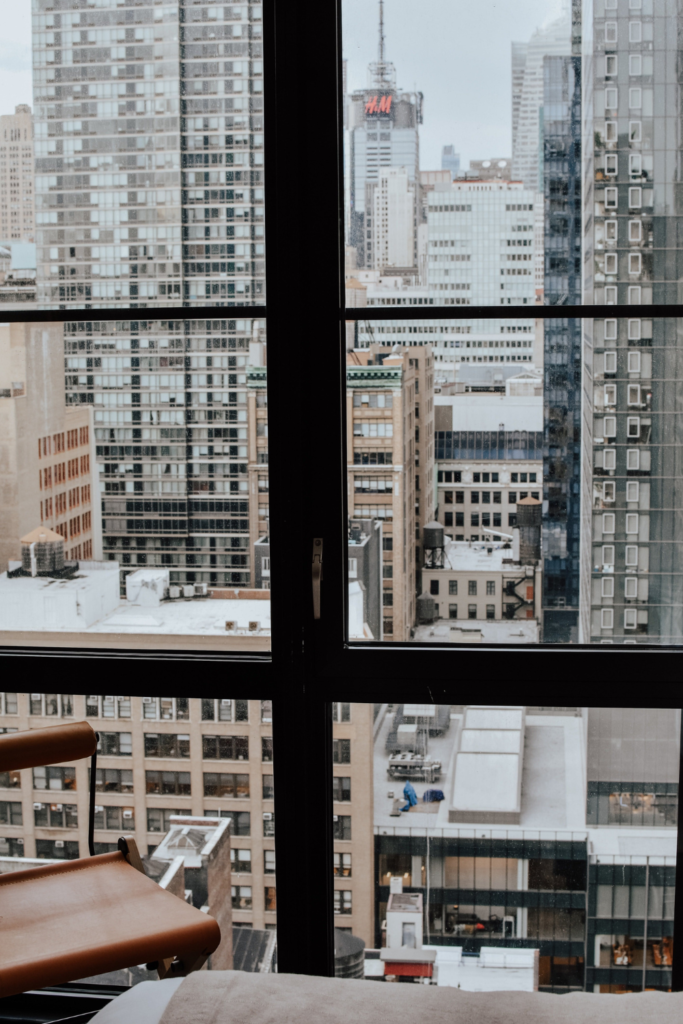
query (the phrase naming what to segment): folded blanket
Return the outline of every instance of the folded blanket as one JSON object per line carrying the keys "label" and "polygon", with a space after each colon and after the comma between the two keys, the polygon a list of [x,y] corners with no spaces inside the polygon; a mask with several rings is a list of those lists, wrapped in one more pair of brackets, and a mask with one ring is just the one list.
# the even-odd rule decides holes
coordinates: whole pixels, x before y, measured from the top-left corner
{"label": "folded blanket", "polygon": [[[292,975],[254,974],[243,972],[200,971],[186,978],[171,998],[161,1018],[160,1024],[335,1024],[453,1024],[456,1017],[469,1024],[679,1024],[683,1017],[683,993],[674,994],[649,992],[623,996],[579,993],[564,995],[514,992],[474,993],[443,987]],[[145,1024],[138,1016],[135,1024]]]}

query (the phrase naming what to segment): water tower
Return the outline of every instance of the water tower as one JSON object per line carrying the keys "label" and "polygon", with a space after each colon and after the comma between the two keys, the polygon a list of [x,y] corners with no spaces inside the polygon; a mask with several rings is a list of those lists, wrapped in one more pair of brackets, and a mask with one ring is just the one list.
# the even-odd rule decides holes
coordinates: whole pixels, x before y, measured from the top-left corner
{"label": "water tower", "polygon": [[423,532],[424,564],[424,568],[440,569],[444,568],[445,560],[445,538],[443,525],[436,521],[432,521],[425,525]]}
{"label": "water tower", "polygon": [[61,535],[47,528],[40,527],[21,538],[22,575],[39,576],[46,576],[61,575],[64,569],[64,540]]}

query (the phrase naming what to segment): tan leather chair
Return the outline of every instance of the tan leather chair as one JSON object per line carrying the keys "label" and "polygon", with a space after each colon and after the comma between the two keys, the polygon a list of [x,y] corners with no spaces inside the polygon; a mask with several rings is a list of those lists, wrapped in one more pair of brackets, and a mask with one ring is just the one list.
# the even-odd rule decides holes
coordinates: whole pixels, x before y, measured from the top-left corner
{"label": "tan leather chair", "polygon": [[[220,928],[215,920],[165,890],[145,875],[134,840],[121,838],[118,851],[0,875],[0,997],[145,963],[156,964],[160,977],[181,976],[201,967],[220,942]],[[81,759],[96,754],[97,735],[87,722],[82,722],[0,736],[0,772]],[[92,846],[95,781],[94,758],[91,776],[90,850]]]}

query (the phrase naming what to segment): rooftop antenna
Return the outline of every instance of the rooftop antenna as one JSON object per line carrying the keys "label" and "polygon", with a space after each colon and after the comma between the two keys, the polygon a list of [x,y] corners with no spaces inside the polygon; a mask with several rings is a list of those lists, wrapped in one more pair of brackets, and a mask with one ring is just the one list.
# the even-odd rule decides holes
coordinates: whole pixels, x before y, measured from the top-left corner
{"label": "rooftop antenna", "polygon": [[384,0],[379,0],[379,41],[378,58],[380,66],[384,64],[384,37],[383,12]]}

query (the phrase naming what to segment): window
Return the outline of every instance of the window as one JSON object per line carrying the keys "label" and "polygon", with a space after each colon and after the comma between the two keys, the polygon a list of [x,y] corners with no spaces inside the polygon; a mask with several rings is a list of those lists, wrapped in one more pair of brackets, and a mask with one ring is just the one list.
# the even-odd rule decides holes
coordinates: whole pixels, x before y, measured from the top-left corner
{"label": "window", "polygon": [[[203,777],[204,787],[204,796],[228,797],[246,800],[249,796],[249,775],[241,773],[205,773]],[[189,774],[188,776],[188,788],[189,786]]]}
{"label": "window", "polygon": [[85,708],[86,717],[121,718],[131,718],[131,700],[130,696],[109,696],[87,695],[85,699],[86,710]]}
{"label": "window", "polygon": [[22,806],[21,802],[0,801],[0,825],[22,826],[23,822]]}
{"label": "window", "polygon": [[273,762],[273,741],[272,737],[261,737],[262,755],[262,762]]}
{"label": "window", "polygon": [[99,755],[108,756],[132,756],[132,734],[129,732],[100,732],[97,750]]}
{"label": "window", "polygon": [[129,832],[135,830],[134,808],[130,807],[106,806],[95,807],[95,816],[94,823],[96,829],[104,829]]}
{"label": "window", "polygon": [[601,629],[612,629],[614,622],[614,612],[612,608],[603,608],[601,611]]}
{"label": "window", "polygon": [[635,142],[642,142],[642,121],[629,121],[629,140]]}
{"label": "window", "polygon": [[626,545],[625,550],[625,564],[628,566],[638,566],[638,550],[637,546],[631,545]]}
{"label": "window", "polygon": [[114,792],[133,793],[133,774],[132,770],[126,769],[120,769],[98,768],[96,771],[96,792]]}
{"label": "window", "polygon": [[438,596],[439,592],[439,580],[434,579],[430,581],[430,594],[435,595],[433,596]]}
{"label": "window", "polygon": [[626,488],[626,500],[629,502],[637,502],[639,499],[639,488],[640,486],[638,481],[627,481]]}
{"label": "window", "polygon": [[642,187],[629,187],[628,191],[629,201],[629,206],[631,209],[642,208]]}
{"label": "window", "polygon": [[626,608],[624,611],[624,630],[635,630],[637,627],[637,609]]}
{"label": "window", "polygon": [[468,619],[477,619],[477,604],[468,604]]}
{"label": "window", "polygon": [[629,263],[629,274],[641,274],[641,253],[630,253],[628,257]]}
{"label": "window", "polygon": [[495,611],[495,605],[491,604],[486,604],[486,620],[493,620],[496,618]]}
{"label": "window", "polygon": [[251,857],[251,850],[231,847],[231,869],[233,873],[251,873],[252,868]]}
{"label": "window", "polygon": [[495,580],[486,581],[486,596],[495,595],[496,591],[496,587]]}
{"label": "window", "polygon": [[448,583],[449,589],[449,595],[456,596],[458,592],[458,583],[457,579],[449,580],[449,585]]}
{"label": "window", "polygon": [[217,700],[211,699],[202,699],[202,720],[209,721],[248,722],[248,701],[244,700],[239,700],[221,699]]}
{"label": "window", "polygon": [[335,852],[334,855],[334,875],[337,877],[351,877],[352,873],[352,854]]}
{"label": "window", "polygon": [[477,596],[477,580],[468,580],[468,595],[473,596]]}
{"label": "window", "polygon": [[346,764],[351,763],[351,739],[333,739],[333,761],[337,764]]}
{"label": "window", "polygon": [[607,55],[605,58],[605,72],[606,76],[616,76],[618,67],[618,57],[615,55]]}
{"label": "window", "polygon": [[603,452],[603,466],[605,470],[611,471],[616,468],[616,452],[612,450],[607,450]]}
{"label": "window", "polygon": [[627,470],[636,471],[640,469],[640,452],[636,449],[627,449]]}
{"label": "window", "polygon": [[347,815],[333,815],[333,836],[335,840],[351,840],[351,816]]}
{"label": "window", "polygon": [[603,513],[602,518],[602,534],[613,534],[615,531],[615,513]]}
{"label": "window", "polygon": [[616,187],[609,187],[604,189],[605,203],[605,208],[616,208],[618,204],[618,191]]}
{"label": "window", "polygon": [[273,886],[268,886],[264,888],[264,908],[266,912],[276,912],[277,908],[276,903],[276,888]]}
{"label": "window", "polygon": [[448,615],[450,619],[457,619],[458,615],[458,608],[457,604],[453,603],[449,603],[448,608]]}
{"label": "window", "polygon": [[617,40],[617,22],[605,22],[605,43],[615,43]]}
{"label": "window", "polygon": [[336,802],[347,802],[351,800],[351,777],[333,776],[333,800]]}
{"label": "window", "polygon": [[642,23],[639,21],[631,21],[629,24],[629,42],[634,43],[638,43],[642,41]]}
{"label": "window", "polygon": [[616,110],[618,106],[618,90],[612,87],[605,89],[605,108],[611,110]]}
{"label": "window", "polygon": [[18,714],[18,694],[16,693],[4,692],[6,693],[0,693],[0,713],[8,715],[14,715]]}
{"label": "window", "polygon": [[164,794],[189,795],[191,794],[190,772],[161,771],[145,771],[146,793],[151,794]]}
{"label": "window", "polygon": [[[249,760],[249,738],[245,736],[217,736],[203,735],[202,740],[202,755],[204,759],[239,760]],[[272,739],[271,741],[271,760],[272,758]]]}
{"label": "window", "polygon": [[607,253],[605,256],[605,272],[608,274],[617,274],[617,253]]}
{"label": "window", "polygon": [[63,859],[70,860],[79,858],[79,845],[78,841],[58,840],[36,839],[36,857],[40,859]]}
{"label": "window", "polygon": [[275,850],[264,850],[264,874],[275,874],[276,869],[275,866]]}
{"label": "window", "polygon": [[617,356],[616,352],[606,352],[604,356],[605,364],[605,373],[615,374],[617,370]]}
{"label": "window", "polygon": [[151,807],[147,807],[147,832],[166,833],[170,828],[172,823],[170,819],[173,816],[180,816],[188,812],[181,809],[174,809]]}
{"label": "window", "polygon": [[231,886],[232,902],[232,910],[250,910],[252,907],[252,886]]}
{"label": "window", "polygon": [[603,431],[606,438],[616,437],[617,427],[617,422],[616,417],[610,416],[606,416],[603,422],[604,424]]}
{"label": "window", "polygon": [[627,438],[636,438],[640,437],[640,417],[632,416],[627,418]]}
{"label": "window", "polygon": [[338,703],[334,702],[332,706],[332,714],[334,722],[350,722],[351,718],[350,703]]}
{"label": "window", "polygon": [[189,698],[153,697],[142,697],[143,717],[147,719],[170,720],[189,720]]}
{"label": "window", "polygon": [[274,837],[275,833],[275,824],[273,812],[263,812],[263,837]]}
{"label": "window", "polygon": [[601,593],[602,597],[612,598],[614,595],[614,577],[603,577],[601,581]]}
{"label": "window", "polygon": [[263,799],[274,799],[274,775],[262,775],[262,793]]}
{"label": "window", "polygon": [[626,599],[636,599],[638,595],[638,580],[634,577],[626,577],[624,581],[624,594]]}
{"label": "window", "polygon": [[472,504],[478,504],[480,499],[480,492],[474,490],[470,492],[470,499]]}
{"label": "window", "polygon": [[625,519],[625,532],[628,534],[638,534],[639,530],[639,517],[637,513],[627,513]]}
{"label": "window", "polygon": [[73,695],[55,694],[30,694],[29,706],[31,715],[42,716],[73,717]]}
{"label": "window", "polygon": [[190,736],[185,734],[164,734],[144,733],[144,752],[146,757],[185,758],[190,758]]}
{"label": "window", "polygon": [[639,352],[628,352],[628,373],[640,373],[641,369],[641,356]]}
{"label": "window", "polygon": [[[261,721],[265,723],[272,722],[272,700],[261,700]],[[247,711],[248,714],[248,708]]]}
{"label": "window", "polygon": [[642,239],[642,221],[629,221],[629,242],[641,243]]}
{"label": "window", "polygon": [[352,890],[334,890],[334,911],[335,915],[340,914],[352,914]]}
{"label": "window", "polygon": [[36,790],[46,789],[53,790],[76,790],[76,775],[74,767],[57,767],[49,766],[47,767],[37,767],[33,769],[33,788]]}

